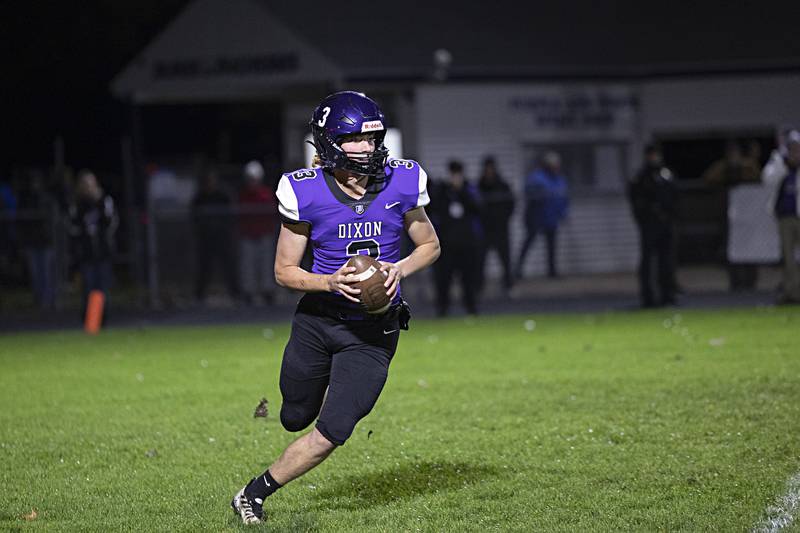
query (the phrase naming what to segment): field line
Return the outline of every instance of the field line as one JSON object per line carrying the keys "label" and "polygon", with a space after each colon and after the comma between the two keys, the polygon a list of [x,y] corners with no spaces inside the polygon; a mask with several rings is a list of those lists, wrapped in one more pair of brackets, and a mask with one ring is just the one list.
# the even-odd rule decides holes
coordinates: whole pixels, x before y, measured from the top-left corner
{"label": "field line", "polygon": [[800,508],[800,471],[791,478],[787,484],[787,491],[772,504],[768,506],[765,512],[766,517],[751,530],[755,533],[775,533],[780,531],[792,524]]}

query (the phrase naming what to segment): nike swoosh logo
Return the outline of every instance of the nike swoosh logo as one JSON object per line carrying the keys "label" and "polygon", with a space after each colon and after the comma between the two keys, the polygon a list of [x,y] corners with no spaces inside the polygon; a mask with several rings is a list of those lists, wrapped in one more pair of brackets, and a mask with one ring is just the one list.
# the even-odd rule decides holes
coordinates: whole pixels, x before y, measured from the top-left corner
{"label": "nike swoosh logo", "polygon": [[392,330],[388,330],[390,331],[384,330],[383,333],[387,335],[399,331],[396,329]]}
{"label": "nike swoosh logo", "polygon": [[388,203],[385,204],[385,209],[390,209],[395,206],[400,204],[399,200],[398,202]]}

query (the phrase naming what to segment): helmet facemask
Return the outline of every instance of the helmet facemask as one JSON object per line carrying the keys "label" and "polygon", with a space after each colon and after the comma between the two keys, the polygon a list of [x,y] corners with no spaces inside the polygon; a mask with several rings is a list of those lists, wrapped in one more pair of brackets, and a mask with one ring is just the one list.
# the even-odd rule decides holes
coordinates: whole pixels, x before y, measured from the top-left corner
{"label": "helmet facemask", "polygon": [[322,167],[329,169],[340,169],[354,174],[369,177],[369,184],[385,181],[385,167],[388,156],[388,150],[384,144],[385,130],[374,132],[375,149],[371,152],[365,152],[349,156],[341,147],[341,143],[346,141],[346,136],[341,136],[333,139],[324,128],[312,125],[313,144],[315,148]]}
{"label": "helmet facemask", "polygon": [[[340,91],[325,98],[317,107],[312,115],[310,123],[314,146],[321,166],[330,170],[341,170],[359,176],[369,177],[368,187],[376,182],[386,181],[385,170],[389,150],[384,146],[385,130],[385,119],[380,107],[372,100],[362,93],[351,91]],[[375,147],[374,151],[369,153],[347,155],[341,145],[347,137],[366,133],[374,135]]]}

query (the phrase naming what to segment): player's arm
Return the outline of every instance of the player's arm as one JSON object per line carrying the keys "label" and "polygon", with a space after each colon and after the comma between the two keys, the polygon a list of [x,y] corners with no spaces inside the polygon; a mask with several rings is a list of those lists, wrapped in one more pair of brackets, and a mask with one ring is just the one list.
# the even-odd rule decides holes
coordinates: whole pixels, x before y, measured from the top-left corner
{"label": "player's arm", "polygon": [[274,270],[276,282],[282,287],[307,292],[339,292],[352,301],[358,302],[357,296],[361,291],[348,285],[353,282],[352,273],[356,268],[343,266],[331,275],[311,273],[300,267],[309,239],[309,226],[305,224],[294,224],[282,223],[278,240]]}
{"label": "player's arm", "polygon": [[769,160],[762,170],[761,176],[762,182],[772,185],[779,184],[788,172],[788,168],[779,150],[774,150],[771,155]]}
{"label": "player's arm", "polygon": [[404,227],[415,247],[411,254],[393,265],[388,263],[384,264],[382,269],[388,273],[386,282],[387,294],[393,297],[396,291],[399,281],[434,263],[440,254],[440,246],[438,237],[434,228],[427,216],[424,207],[419,207],[407,211],[404,216]]}

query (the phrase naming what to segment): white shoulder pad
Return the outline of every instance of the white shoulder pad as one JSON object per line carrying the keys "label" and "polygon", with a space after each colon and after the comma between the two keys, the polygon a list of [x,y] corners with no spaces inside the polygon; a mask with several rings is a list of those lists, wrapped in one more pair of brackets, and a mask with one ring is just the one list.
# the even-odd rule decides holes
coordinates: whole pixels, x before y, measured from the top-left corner
{"label": "white shoulder pad", "polygon": [[418,192],[417,203],[417,207],[425,206],[429,204],[430,200],[427,189],[427,183],[428,179],[427,174],[421,166],[417,165],[419,172]]}
{"label": "white shoulder pad", "polygon": [[281,178],[279,182],[276,194],[278,201],[278,207],[280,215],[292,221],[299,222],[299,215],[298,200],[295,192],[289,180],[289,175],[284,174]]}

